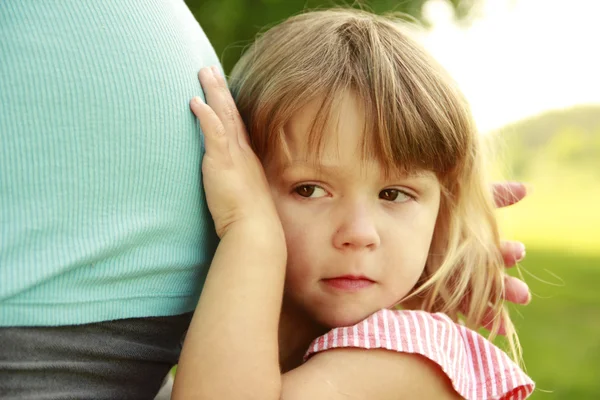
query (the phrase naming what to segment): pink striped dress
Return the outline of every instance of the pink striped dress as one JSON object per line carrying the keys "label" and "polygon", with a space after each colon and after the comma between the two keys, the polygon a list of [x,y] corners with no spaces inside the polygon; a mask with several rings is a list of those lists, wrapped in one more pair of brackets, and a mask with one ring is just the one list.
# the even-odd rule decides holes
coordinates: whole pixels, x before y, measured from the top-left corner
{"label": "pink striped dress", "polygon": [[447,316],[441,313],[432,314],[424,311],[392,310],[383,309],[354,326],[336,328],[314,340],[304,357],[305,361],[316,353],[330,349],[339,348],[387,349],[393,351],[420,354],[438,364],[451,381],[456,392],[466,399],[487,399],[518,400],[527,398],[533,391],[534,383],[504,352],[476,332],[454,322]]}

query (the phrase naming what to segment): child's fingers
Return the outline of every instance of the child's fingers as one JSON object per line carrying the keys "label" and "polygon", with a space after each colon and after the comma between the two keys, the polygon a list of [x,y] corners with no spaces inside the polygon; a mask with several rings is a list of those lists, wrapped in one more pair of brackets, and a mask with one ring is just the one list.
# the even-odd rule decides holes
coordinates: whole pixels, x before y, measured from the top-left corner
{"label": "child's fingers", "polygon": [[523,260],[526,254],[525,247],[523,243],[515,241],[502,241],[500,249],[503,259],[505,267],[509,268],[515,265],[519,262]]}
{"label": "child's fingers", "polygon": [[207,102],[218,116],[225,127],[227,135],[232,139],[235,137],[240,145],[244,143],[248,143],[244,125],[235,103],[228,88],[226,81],[216,67],[202,69],[199,75],[204,90],[207,97]]}
{"label": "child's fingers", "polygon": [[228,145],[228,139],[225,133],[225,129],[219,118],[209,106],[198,96],[192,99],[190,103],[191,109],[199,121],[204,136],[205,150],[206,154],[212,157],[228,158],[230,157]]}
{"label": "child's fingers", "polygon": [[527,187],[525,184],[518,182],[500,182],[492,184],[494,202],[495,202],[497,208],[506,207],[510,205],[514,204],[522,200],[527,194]]}
{"label": "child's fingers", "polygon": [[219,83],[211,68],[203,68],[199,74],[201,84],[206,97],[207,103],[216,114],[225,128],[225,134],[232,139],[237,137],[237,127],[235,121],[235,114],[238,111],[228,103],[227,98],[229,94],[228,90]]}
{"label": "child's fingers", "polygon": [[224,95],[226,100],[231,108],[234,118],[234,122],[237,128],[236,131],[238,135],[238,140],[241,145],[250,147],[250,143],[246,128],[244,123],[238,111],[237,106],[235,103],[227,85],[227,83],[224,77],[220,72],[217,67],[213,66],[212,65],[211,69],[220,87],[224,89]]}
{"label": "child's fingers", "polygon": [[518,278],[506,275],[505,278],[505,292],[504,296],[507,301],[517,304],[526,305],[531,301],[531,295],[530,290],[527,284]]}

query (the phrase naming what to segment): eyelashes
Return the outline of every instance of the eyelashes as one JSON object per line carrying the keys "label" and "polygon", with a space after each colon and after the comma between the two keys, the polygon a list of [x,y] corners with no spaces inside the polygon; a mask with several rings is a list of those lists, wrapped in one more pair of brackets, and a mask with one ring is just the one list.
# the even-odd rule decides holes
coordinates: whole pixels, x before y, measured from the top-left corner
{"label": "eyelashes", "polygon": [[327,191],[321,187],[317,185],[313,184],[302,184],[294,188],[294,192],[300,196],[306,198],[318,198],[327,196]]}
{"label": "eyelashes", "polygon": [[402,190],[393,188],[388,188],[390,189],[385,189],[379,192],[379,198],[383,200],[400,203],[404,203],[404,202],[416,199],[414,195]]}
{"label": "eyelashes", "polygon": [[[402,203],[413,200],[416,200],[416,196],[407,191],[395,188],[387,188],[380,191],[378,195],[378,198],[387,202]],[[318,198],[327,197],[329,194],[326,189],[316,184],[301,184],[293,187],[293,192],[303,198]]]}

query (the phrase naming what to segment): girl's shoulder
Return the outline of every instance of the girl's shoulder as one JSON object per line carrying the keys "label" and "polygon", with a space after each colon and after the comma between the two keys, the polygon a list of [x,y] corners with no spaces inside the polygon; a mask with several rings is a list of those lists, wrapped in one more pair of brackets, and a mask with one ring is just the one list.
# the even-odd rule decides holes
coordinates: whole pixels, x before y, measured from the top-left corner
{"label": "girl's shoulder", "polygon": [[533,392],[534,382],[501,350],[476,332],[456,323],[443,313],[430,313],[423,311],[382,309],[354,326],[336,328],[314,340],[304,357],[307,361],[312,355],[327,350],[338,348],[384,349],[404,353],[419,354],[436,363],[449,378],[455,390],[465,399],[524,399]]}

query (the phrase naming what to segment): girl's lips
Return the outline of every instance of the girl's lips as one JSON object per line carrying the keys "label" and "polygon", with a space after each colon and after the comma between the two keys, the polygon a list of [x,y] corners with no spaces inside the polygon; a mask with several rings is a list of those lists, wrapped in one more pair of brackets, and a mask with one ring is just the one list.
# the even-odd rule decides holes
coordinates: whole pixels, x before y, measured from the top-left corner
{"label": "girl's lips", "polygon": [[374,282],[368,278],[360,277],[339,277],[327,279],[323,280],[325,284],[332,288],[340,290],[351,291],[357,291],[371,286]]}

